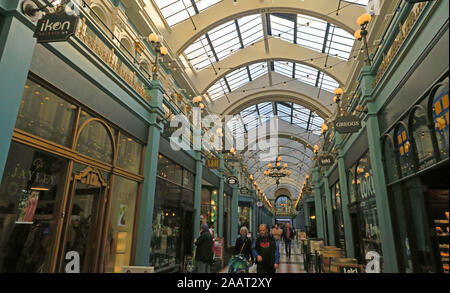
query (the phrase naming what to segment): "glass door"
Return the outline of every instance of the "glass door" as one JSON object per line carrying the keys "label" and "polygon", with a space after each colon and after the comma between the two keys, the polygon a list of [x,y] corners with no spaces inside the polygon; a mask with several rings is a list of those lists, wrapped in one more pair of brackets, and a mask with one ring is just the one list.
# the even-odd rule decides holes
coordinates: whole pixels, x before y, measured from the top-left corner
{"label": "glass door", "polygon": [[68,267],[72,266],[72,259],[66,256],[74,254],[78,255],[80,272],[83,273],[89,273],[98,272],[99,256],[100,252],[103,221],[107,196],[108,185],[99,171],[91,167],[87,168],[73,177],[70,194],[65,213],[64,232],[61,243],[60,266],[60,272],[66,272]]}

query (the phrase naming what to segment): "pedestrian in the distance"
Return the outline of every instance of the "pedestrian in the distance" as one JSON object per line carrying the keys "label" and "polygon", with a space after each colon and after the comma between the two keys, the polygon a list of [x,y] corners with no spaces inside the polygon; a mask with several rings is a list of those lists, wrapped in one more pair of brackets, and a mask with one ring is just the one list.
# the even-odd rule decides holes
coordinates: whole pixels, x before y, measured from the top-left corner
{"label": "pedestrian in the distance", "polygon": [[275,273],[278,268],[280,255],[278,242],[269,232],[267,225],[261,224],[259,228],[259,234],[253,243],[253,255],[256,260],[257,268],[257,273]]}
{"label": "pedestrian in the distance", "polygon": [[207,224],[202,224],[201,229],[200,236],[195,240],[194,244],[196,245],[195,262],[195,272],[200,273],[211,273],[210,267],[213,260],[213,256],[212,249],[213,241],[211,233],[209,232],[209,228]]}
{"label": "pedestrian in the distance", "polygon": [[282,234],[283,231],[279,228],[278,224],[275,224],[274,227],[273,227],[271,232],[273,236],[276,240],[280,241]]}
{"label": "pedestrian in the distance", "polygon": [[290,227],[290,223],[286,223],[285,229],[283,231],[282,237],[285,243],[285,249],[286,255],[290,260],[291,254],[291,242],[295,237],[295,233],[292,227]]}

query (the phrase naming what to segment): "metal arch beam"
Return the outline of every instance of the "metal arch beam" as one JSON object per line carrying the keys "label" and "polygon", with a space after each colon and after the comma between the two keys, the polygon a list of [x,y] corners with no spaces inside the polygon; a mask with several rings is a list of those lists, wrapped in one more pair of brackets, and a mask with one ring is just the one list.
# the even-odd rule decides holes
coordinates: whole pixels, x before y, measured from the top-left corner
{"label": "metal arch beam", "polygon": [[[236,5],[231,1],[222,1],[212,6],[198,14],[192,16],[192,21],[188,19],[172,27],[167,37],[168,45],[179,55],[192,43],[200,37],[212,29],[224,23],[247,15],[269,13],[294,13],[312,16],[331,23],[343,29],[352,34],[359,29],[355,21],[358,16],[365,12],[365,7],[357,5],[350,5],[341,9],[339,15],[333,13],[337,6],[339,0],[304,0],[302,3],[297,0],[291,0],[277,1],[274,3],[271,1],[249,0],[241,1]],[[195,22],[195,28],[191,22]]]}
{"label": "metal arch beam", "polygon": [[[278,73],[272,72],[274,86],[268,87],[269,78],[267,74],[256,79],[239,89],[227,94],[228,99],[224,96],[215,100],[210,106],[213,112],[224,115],[230,115],[238,113],[248,107],[258,103],[283,101],[295,103],[315,112],[325,120],[332,116],[336,105],[333,101],[333,93],[322,90],[319,92],[318,88],[300,81],[293,80]],[[263,85],[267,88],[262,89]],[[274,112],[274,115],[279,114]]]}
{"label": "metal arch beam", "polygon": [[[203,94],[219,80],[233,71],[251,64],[276,60],[277,61],[293,62],[314,68],[325,73],[337,81],[340,85],[344,85],[351,72],[351,67],[346,65],[346,61],[333,56],[328,56],[327,66],[325,69],[325,62],[327,54],[317,51],[274,37],[270,37],[267,41],[271,49],[267,52],[265,49],[265,42],[262,40],[255,42],[254,46],[248,46],[225,58],[220,61],[208,66],[194,74],[190,74],[190,77],[195,84],[199,92]],[[214,67],[217,71],[217,74],[211,74],[215,72]],[[333,69],[328,68],[331,65]]]}

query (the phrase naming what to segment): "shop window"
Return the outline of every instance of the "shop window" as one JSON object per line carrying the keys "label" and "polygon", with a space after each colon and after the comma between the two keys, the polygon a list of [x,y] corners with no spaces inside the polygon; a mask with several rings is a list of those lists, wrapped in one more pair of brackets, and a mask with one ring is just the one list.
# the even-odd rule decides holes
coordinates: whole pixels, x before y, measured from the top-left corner
{"label": "shop window", "polygon": [[415,166],[414,166],[412,150],[411,145],[407,131],[406,127],[402,124],[397,127],[397,129],[395,132],[395,142],[398,154],[400,165],[402,177],[404,177],[414,173],[415,171]]}
{"label": "shop window", "polygon": [[417,157],[418,169],[421,170],[432,165],[436,162],[432,142],[431,133],[428,124],[426,112],[421,106],[415,107],[415,109],[410,119],[412,135],[414,145]]}
{"label": "shop window", "polygon": [[439,148],[441,159],[448,158],[449,146],[449,124],[450,126],[449,117],[449,104],[448,87],[448,83],[446,83],[437,89],[433,97],[432,110],[432,115],[433,121],[435,125],[435,131]]}
{"label": "shop window", "polygon": [[155,267],[155,271],[172,265],[181,264],[180,237],[180,231],[183,220],[180,209],[180,201],[181,187],[161,179],[157,179],[156,186],[156,194],[154,208],[152,235],[150,254],[150,265]]}
{"label": "shop window", "polygon": [[125,266],[130,265],[130,259],[135,213],[136,200],[138,192],[138,183],[115,175],[111,198],[111,207],[110,222],[107,227],[105,254],[105,261],[106,265],[105,272],[120,272],[122,267]]}
{"label": "shop window", "polygon": [[390,136],[386,136],[384,139],[383,146],[383,157],[385,170],[385,174],[388,183],[393,182],[399,179],[398,171],[397,156],[394,149],[392,140]]}
{"label": "shop window", "polygon": [[182,178],[183,174],[182,173],[183,171],[181,166],[161,155],[159,155],[157,174],[161,177],[174,183],[180,184],[181,186],[182,182]]}
{"label": "shop window", "polygon": [[140,173],[142,153],[143,151],[143,146],[137,141],[121,132],[118,151],[117,166],[126,170],[133,173],[138,174]]}
{"label": "shop window", "polygon": [[110,133],[104,124],[97,120],[89,121],[82,129],[77,141],[76,150],[81,154],[86,155],[90,157],[107,163],[112,164],[114,147],[112,138]]}
{"label": "shop window", "polygon": [[355,203],[356,201],[356,194],[355,190],[356,186],[356,181],[355,170],[356,166],[352,166],[348,171],[347,176],[348,174],[348,188],[349,200],[350,204]]}
{"label": "shop window", "polygon": [[185,187],[193,190],[195,187],[195,175],[191,172],[188,171],[184,169],[183,172],[183,186]]}
{"label": "shop window", "polygon": [[21,103],[16,123],[16,128],[22,130],[31,134],[70,148],[72,141],[75,121],[78,109],[75,105],[69,103],[64,100],[35,82],[28,80],[25,86]]}
{"label": "shop window", "polygon": [[59,207],[61,202],[65,184],[67,160],[59,158],[49,154],[12,142],[0,187],[0,272],[16,272],[25,273],[50,272],[50,263],[55,241],[57,224],[60,217]]}

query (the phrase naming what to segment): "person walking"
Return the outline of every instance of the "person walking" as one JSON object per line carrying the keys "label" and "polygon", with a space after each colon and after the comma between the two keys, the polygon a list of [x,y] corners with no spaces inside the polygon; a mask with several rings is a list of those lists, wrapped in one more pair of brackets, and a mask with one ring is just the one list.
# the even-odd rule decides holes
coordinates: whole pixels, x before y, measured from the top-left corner
{"label": "person walking", "polygon": [[290,260],[291,254],[291,242],[295,237],[295,233],[292,227],[290,227],[290,223],[286,223],[285,229],[283,230],[282,239],[284,240],[285,244],[285,249],[286,255]]}
{"label": "person walking", "polygon": [[273,227],[271,232],[274,238],[278,241],[282,240],[281,239],[282,233],[283,231],[279,228],[278,224],[275,224],[274,227]]}
{"label": "person walking", "polygon": [[240,237],[237,238],[235,243],[234,254],[235,255],[241,254],[245,256],[248,262],[249,261],[254,262],[254,259],[252,253],[252,240],[247,236],[248,232],[248,231],[247,227],[243,226],[240,230]]}
{"label": "person walking", "polygon": [[280,255],[278,242],[269,232],[268,226],[262,223],[259,227],[259,234],[253,243],[253,255],[256,260],[257,268],[257,273],[275,273],[278,268],[279,264]]}
{"label": "person walking", "polygon": [[200,236],[195,240],[194,244],[196,245],[195,262],[195,272],[200,273],[210,273],[210,267],[213,260],[213,255],[212,251],[213,241],[211,233],[209,232],[209,228],[207,224],[202,224],[201,229]]}

